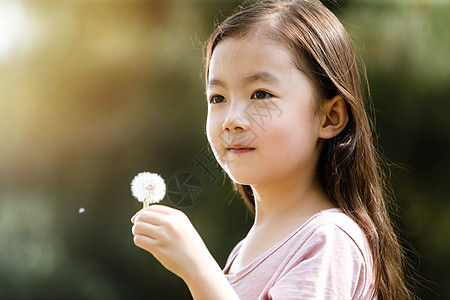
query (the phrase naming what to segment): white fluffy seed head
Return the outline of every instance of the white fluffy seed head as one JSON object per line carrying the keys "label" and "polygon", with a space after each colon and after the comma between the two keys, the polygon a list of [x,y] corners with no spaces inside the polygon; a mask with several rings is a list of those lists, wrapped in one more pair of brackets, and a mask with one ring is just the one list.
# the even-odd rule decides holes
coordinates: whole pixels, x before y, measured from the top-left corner
{"label": "white fluffy seed head", "polygon": [[165,195],[166,191],[166,186],[164,181],[162,177],[155,173],[146,172],[142,172],[135,176],[131,183],[131,190],[132,194],[138,201],[142,202],[147,201],[150,203],[157,203],[163,199]]}

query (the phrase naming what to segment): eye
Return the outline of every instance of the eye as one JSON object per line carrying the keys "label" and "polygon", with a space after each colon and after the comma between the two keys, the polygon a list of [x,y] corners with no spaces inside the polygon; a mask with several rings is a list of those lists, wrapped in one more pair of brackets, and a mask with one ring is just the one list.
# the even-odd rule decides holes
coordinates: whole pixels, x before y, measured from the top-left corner
{"label": "eye", "polygon": [[254,92],[251,97],[253,99],[265,99],[273,97],[273,95],[265,91],[261,90],[258,90]]}
{"label": "eye", "polygon": [[209,103],[213,104],[217,104],[223,102],[227,101],[226,100],[223,96],[219,95],[212,95],[209,100]]}

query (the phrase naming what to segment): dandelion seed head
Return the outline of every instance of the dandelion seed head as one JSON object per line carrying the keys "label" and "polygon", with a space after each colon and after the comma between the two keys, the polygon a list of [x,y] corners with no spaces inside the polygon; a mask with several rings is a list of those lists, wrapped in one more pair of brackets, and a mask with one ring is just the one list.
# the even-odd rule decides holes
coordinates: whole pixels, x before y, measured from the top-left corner
{"label": "dandelion seed head", "polygon": [[142,202],[147,201],[150,203],[157,203],[163,199],[165,195],[166,191],[166,186],[164,181],[162,177],[155,173],[146,172],[142,172],[135,176],[131,183],[131,190],[132,194],[138,201]]}

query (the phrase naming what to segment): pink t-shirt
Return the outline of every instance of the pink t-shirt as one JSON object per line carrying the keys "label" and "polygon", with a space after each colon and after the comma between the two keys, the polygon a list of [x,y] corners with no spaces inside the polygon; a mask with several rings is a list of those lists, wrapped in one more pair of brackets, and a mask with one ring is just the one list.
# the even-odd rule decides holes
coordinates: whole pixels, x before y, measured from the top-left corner
{"label": "pink t-shirt", "polygon": [[361,229],[354,221],[339,210],[335,208],[322,211],[313,216],[309,220],[244,268],[233,274],[227,274],[243,242],[238,243],[231,253],[224,269],[224,273],[236,292],[242,300],[265,299],[283,300],[298,299],[371,299],[374,281],[372,261],[368,243]]}

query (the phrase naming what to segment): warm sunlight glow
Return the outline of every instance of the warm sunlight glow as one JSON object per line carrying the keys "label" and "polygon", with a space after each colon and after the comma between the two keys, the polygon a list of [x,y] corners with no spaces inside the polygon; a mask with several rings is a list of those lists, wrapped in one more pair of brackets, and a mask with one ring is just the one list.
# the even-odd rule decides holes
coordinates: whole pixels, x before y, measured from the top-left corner
{"label": "warm sunlight glow", "polygon": [[13,2],[5,2],[0,4],[0,61],[6,61],[12,52],[18,45],[24,37],[27,26],[27,20],[25,12],[23,8],[19,3]]}

